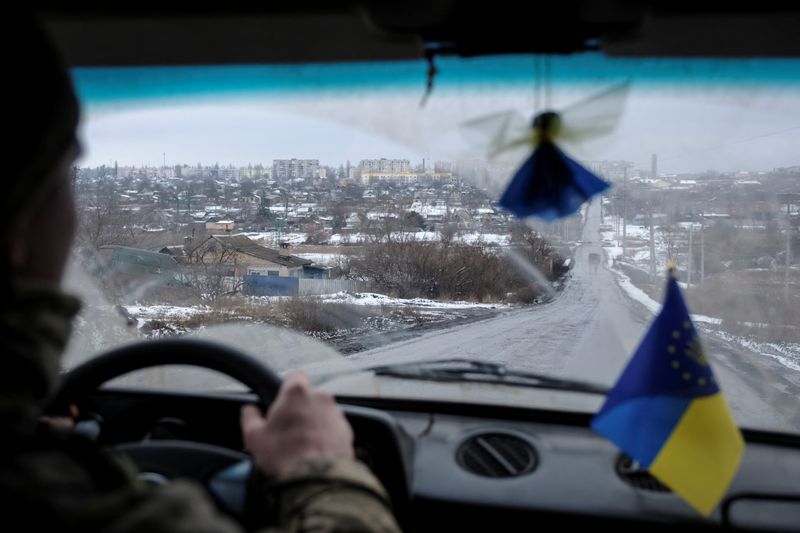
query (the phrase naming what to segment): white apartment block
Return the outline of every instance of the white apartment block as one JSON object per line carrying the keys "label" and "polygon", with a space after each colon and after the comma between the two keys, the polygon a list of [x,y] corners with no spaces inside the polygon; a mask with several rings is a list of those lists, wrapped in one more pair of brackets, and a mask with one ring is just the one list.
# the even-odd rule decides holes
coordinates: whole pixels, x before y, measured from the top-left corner
{"label": "white apartment block", "polygon": [[273,160],[273,179],[311,178],[315,178],[319,176],[319,160],[315,159],[310,160],[292,159],[286,160]]}
{"label": "white apartment block", "polygon": [[410,161],[406,159],[382,159],[370,159],[362,160],[359,164],[359,169],[363,172],[373,172],[387,174],[404,174],[410,172]]}

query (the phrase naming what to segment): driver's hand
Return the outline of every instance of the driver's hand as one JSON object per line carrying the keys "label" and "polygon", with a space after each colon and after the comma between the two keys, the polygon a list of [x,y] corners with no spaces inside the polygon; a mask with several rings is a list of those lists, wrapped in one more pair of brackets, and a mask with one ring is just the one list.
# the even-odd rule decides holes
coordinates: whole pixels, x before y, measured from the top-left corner
{"label": "driver's hand", "polygon": [[296,466],[307,459],[350,459],[354,457],[352,429],[330,393],[312,388],[305,373],[296,371],[286,375],[277,397],[264,418],[257,407],[250,405],[243,407],[241,413],[241,425],[246,449],[253,455],[254,461],[266,474],[280,479],[288,476]]}
{"label": "driver's hand", "polygon": [[68,432],[73,430],[75,426],[75,421],[79,414],[77,406],[73,404],[69,406],[69,416],[39,416],[40,421],[50,425],[52,427],[57,430]]}

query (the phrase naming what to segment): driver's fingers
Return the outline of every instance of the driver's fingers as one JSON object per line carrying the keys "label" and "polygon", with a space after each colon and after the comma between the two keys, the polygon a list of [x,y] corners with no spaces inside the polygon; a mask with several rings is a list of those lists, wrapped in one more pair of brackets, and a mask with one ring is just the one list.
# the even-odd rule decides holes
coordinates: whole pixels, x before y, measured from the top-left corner
{"label": "driver's fingers", "polygon": [[288,388],[296,386],[301,386],[305,388],[310,388],[310,381],[308,376],[304,370],[299,369],[295,369],[286,373],[283,380],[282,388]]}
{"label": "driver's fingers", "polygon": [[74,421],[72,418],[64,416],[51,417],[47,416],[42,416],[38,419],[48,424],[53,428],[64,431],[71,431],[74,427]]}
{"label": "driver's fingers", "polygon": [[275,403],[270,409],[271,413],[285,404],[295,407],[309,398],[311,391],[311,386],[307,375],[301,371],[292,371],[285,376]]}
{"label": "driver's fingers", "polygon": [[264,426],[265,422],[264,418],[260,411],[256,406],[250,405],[246,405],[242,407],[240,415],[240,423],[243,435],[249,435],[260,430]]}
{"label": "driver's fingers", "polygon": [[79,413],[78,407],[74,404],[70,404],[68,408],[69,415],[63,416],[41,416],[39,419],[43,422],[50,424],[54,428],[67,431],[73,430],[75,426],[75,421],[78,417]]}

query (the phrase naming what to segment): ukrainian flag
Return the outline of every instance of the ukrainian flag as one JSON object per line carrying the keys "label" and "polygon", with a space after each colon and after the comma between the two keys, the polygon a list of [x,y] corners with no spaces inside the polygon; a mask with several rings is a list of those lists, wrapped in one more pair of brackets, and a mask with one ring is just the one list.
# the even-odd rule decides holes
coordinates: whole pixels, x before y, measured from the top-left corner
{"label": "ukrainian flag", "polygon": [[744,441],[711,370],[707,356],[701,345],[676,281],[670,271],[665,300],[662,309],[592,423],[593,429],[610,440],[703,515],[708,516],[724,495],[738,468],[744,449]]}

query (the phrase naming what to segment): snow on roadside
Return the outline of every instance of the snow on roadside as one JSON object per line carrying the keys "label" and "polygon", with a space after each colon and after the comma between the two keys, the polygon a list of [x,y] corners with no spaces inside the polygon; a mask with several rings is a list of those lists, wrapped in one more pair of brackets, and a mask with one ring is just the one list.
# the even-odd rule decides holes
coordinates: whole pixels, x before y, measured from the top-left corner
{"label": "snow on roadside", "polygon": [[800,344],[796,343],[785,343],[763,342],[757,341],[747,337],[733,335],[724,331],[714,330],[713,333],[720,338],[726,341],[734,343],[746,349],[774,359],[786,367],[796,371],[800,371]]}
{"label": "snow on roadside", "polygon": [[137,318],[142,319],[164,318],[165,319],[184,319],[201,314],[207,313],[210,309],[205,306],[195,306],[189,307],[165,305],[150,305],[148,306],[134,305],[123,306],[129,314]]}
{"label": "snow on roadside", "polygon": [[332,295],[324,295],[320,297],[323,302],[328,303],[344,303],[354,305],[359,305],[378,306],[382,305],[399,307],[406,306],[437,309],[489,308],[491,309],[511,307],[507,304],[497,304],[477,303],[462,301],[437,301],[428,299],[420,298],[405,299],[401,298],[395,298],[380,294],[374,293],[356,293],[340,292]]}
{"label": "snow on roadside", "polygon": [[[704,332],[715,336],[723,340],[737,345],[743,349],[774,359],[785,367],[800,372],[800,343],[778,343],[757,341],[749,337],[734,335],[712,326],[718,326],[722,323],[721,319],[698,314],[692,314],[691,318],[693,322],[705,325]],[[615,269],[614,273],[618,276],[618,283],[628,296],[645,306],[654,315],[660,311],[661,305],[650,297],[647,293],[635,286],[627,275]]]}
{"label": "snow on roadside", "polygon": [[[306,297],[324,303],[337,303],[366,306],[381,306],[410,307],[436,309],[454,309],[477,308],[489,309],[510,308],[511,304],[493,303],[479,303],[464,301],[440,301],[422,298],[396,298],[376,293],[361,293],[340,292],[332,294]],[[124,307],[128,314],[135,318],[142,320],[160,319],[165,320],[181,320],[208,313],[212,310],[206,306],[138,305],[128,305]],[[267,304],[294,298],[290,296],[253,296],[245,299],[250,305]]]}
{"label": "snow on roadside", "polygon": [[655,315],[660,311],[661,305],[650,297],[646,292],[636,286],[627,275],[620,271],[615,269],[614,272],[617,277],[619,286],[622,288],[629,297],[645,306],[649,311]]}
{"label": "snow on roadside", "polygon": [[722,319],[717,318],[704,315],[696,314],[692,314],[691,317],[694,322],[697,322],[709,324],[718,325],[722,324]]}
{"label": "snow on roadside", "polygon": [[[628,296],[645,306],[651,313],[656,314],[661,310],[661,304],[652,299],[649,295],[635,285],[626,274],[615,267],[615,260],[623,256],[623,248],[616,245],[617,234],[613,231],[600,231],[601,237],[604,243],[603,248],[606,253],[607,265],[618,276],[619,284]],[[691,318],[695,322],[718,325],[722,323],[721,319],[704,315],[692,314]],[[650,232],[645,226],[628,225],[627,230],[628,239],[637,234],[643,235]],[[649,251],[637,253],[632,266],[643,263],[645,258],[649,263]],[[686,283],[678,281],[679,286],[684,290],[688,287]],[[656,238],[656,247],[658,256],[660,243]]]}
{"label": "snow on roadside", "polygon": [[[632,282],[628,276],[618,270],[614,270],[618,278],[618,282],[621,288],[625,291],[628,296],[646,307],[649,311],[655,315],[661,310],[662,305],[650,297],[646,292],[639,288]],[[692,322],[718,325],[722,323],[722,319],[699,314],[690,314]]]}

